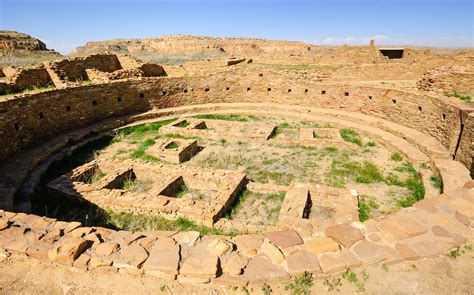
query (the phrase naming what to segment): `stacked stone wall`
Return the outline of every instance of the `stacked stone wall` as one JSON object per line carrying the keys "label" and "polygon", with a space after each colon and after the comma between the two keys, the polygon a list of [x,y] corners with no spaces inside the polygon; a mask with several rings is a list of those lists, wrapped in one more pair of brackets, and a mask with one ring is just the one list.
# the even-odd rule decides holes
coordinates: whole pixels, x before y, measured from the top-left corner
{"label": "stacked stone wall", "polygon": [[[248,102],[280,103],[352,111],[378,117],[418,130],[435,138],[453,155],[457,148],[461,125],[459,108],[447,98],[387,89],[341,85],[329,85],[291,82],[274,84],[271,80],[233,77],[216,75],[203,78],[152,78],[130,81],[119,81],[107,84],[84,86],[52,91],[15,98],[0,103],[0,134],[3,140],[0,159],[4,159],[21,149],[52,137],[56,134],[84,126],[103,118],[160,108],[207,103]],[[470,156],[469,149],[465,147],[465,140],[461,140],[463,147],[457,151],[463,155],[456,155],[466,166],[473,162],[467,160]],[[467,136],[470,132],[463,132],[462,136]]]}

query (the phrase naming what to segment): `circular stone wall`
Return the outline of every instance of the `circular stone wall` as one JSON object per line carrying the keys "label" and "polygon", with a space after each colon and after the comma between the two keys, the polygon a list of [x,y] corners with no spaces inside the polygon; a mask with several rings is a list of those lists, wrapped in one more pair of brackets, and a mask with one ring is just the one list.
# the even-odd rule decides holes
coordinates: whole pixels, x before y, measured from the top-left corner
{"label": "circular stone wall", "polygon": [[[184,282],[205,282],[223,279],[256,282],[274,279],[281,280],[307,271],[315,274],[337,272],[346,268],[376,263],[391,263],[431,256],[445,252],[465,242],[472,233],[472,209],[473,197],[472,184],[463,185],[471,180],[468,167],[472,164],[472,152],[468,138],[472,135],[473,120],[468,107],[443,98],[386,89],[309,83],[296,80],[273,84],[279,79],[271,74],[241,76],[229,74],[210,76],[205,79],[185,78],[169,78],[134,80],[56,90],[14,98],[0,103],[2,141],[0,176],[1,209],[0,234],[0,247],[10,253],[24,253],[33,258],[93,270],[104,267],[139,272]],[[37,215],[11,212],[31,209],[29,199],[50,164],[86,143],[110,134],[117,128],[130,124],[140,125],[178,116],[189,117],[200,114],[275,116],[296,120],[329,124],[353,130],[364,137],[372,139],[409,160],[420,176],[426,189],[425,199],[393,214],[361,223],[356,217],[336,219],[322,228],[313,226],[305,217],[305,203],[298,203],[314,189],[299,185],[288,188],[286,198],[295,201],[281,207],[291,213],[280,223],[259,234],[240,234],[236,236],[200,236],[207,231],[172,231],[135,233],[98,227],[82,227],[78,222],[63,222]],[[441,177],[443,195],[427,189],[433,174]],[[357,194],[348,193],[348,199],[358,204]],[[204,219],[209,228],[216,220]],[[101,189],[114,190],[106,186]]]}

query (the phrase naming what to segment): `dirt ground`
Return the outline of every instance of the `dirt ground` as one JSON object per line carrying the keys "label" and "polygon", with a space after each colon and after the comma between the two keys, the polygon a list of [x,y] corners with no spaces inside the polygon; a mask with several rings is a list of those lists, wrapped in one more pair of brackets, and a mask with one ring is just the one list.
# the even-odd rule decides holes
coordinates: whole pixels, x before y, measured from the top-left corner
{"label": "dirt ground", "polygon": [[[43,263],[32,259],[8,257],[0,261],[0,294],[46,294],[50,295],[61,294],[264,294],[262,289],[263,284],[245,286],[218,286],[214,284],[198,285],[182,285],[177,282],[170,284],[153,277],[128,275],[120,273],[101,273],[87,272],[49,263]],[[454,259],[443,256],[398,264],[385,267],[378,265],[354,270],[359,284],[352,283],[340,275],[335,275],[330,278],[316,277],[311,288],[311,294],[353,294],[357,293],[366,294],[473,294],[474,286],[474,278],[472,271],[474,264],[474,251],[467,249],[464,254]],[[272,294],[291,294],[291,290],[285,290],[287,283],[274,284],[268,283]],[[334,288],[329,292],[330,286],[331,283]]]}

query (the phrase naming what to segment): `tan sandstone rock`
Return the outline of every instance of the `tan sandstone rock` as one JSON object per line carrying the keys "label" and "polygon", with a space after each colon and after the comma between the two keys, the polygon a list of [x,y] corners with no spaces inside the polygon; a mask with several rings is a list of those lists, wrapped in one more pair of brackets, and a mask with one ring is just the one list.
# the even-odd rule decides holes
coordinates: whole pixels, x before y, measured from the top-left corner
{"label": "tan sandstone rock", "polygon": [[55,244],[52,249],[48,252],[49,259],[55,262],[65,264],[71,265],[78,256],[84,252],[88,245],[86,240],[82,238],[78,237],[74,237],[66,237],[62,240]]}
{"label": "tan sandstone rock", "polygon": [[347,248],[349,248],[356,242],[362,239],[363,235],[362,231],[351,226],[347,224],[339,224],[326,228],[326,236],[331,238],[337,242],[341,244]]}

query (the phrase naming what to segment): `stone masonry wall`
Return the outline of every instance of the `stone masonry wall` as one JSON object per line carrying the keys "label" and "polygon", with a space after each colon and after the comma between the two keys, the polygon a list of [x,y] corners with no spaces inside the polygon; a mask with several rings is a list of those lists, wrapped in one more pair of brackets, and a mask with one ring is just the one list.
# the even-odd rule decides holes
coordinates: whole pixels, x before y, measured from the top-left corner
{"label": "stone masonry wall", "polygon": [[85,70],[93,68],[103,72],[112,72],[122,68],[116,54],[98,54],[89,56],[83,58],[81,57],[52,62],[45,63],[47,69],[56,85],[58,86],[64,83],[64,81],[72,82],[86,80],[88,79],[87,75]]}
{"label": "stone masonry wall", "polygon": [[[0,136],[3,140],[0,159],[4,159],[20,149],[51,137],[58,133],[84,126],[101,118],[147,110],[153,108],[161,108],[195,104],[224,102],[270,102],[346,110],[384,118],[399,124],[421,131],[434,137],[453,153],[456,147],[460,130],[460,114],[458,108],[447,98],[400,91],[366,87],[359,87],[343,85],[327,85],[294,81],[282,82],[276,77],[269,79],[262,78],[257,75],[245,78],[229,75],[216,75],[203,78],[153,78],[131,81],[120,81],[107,84],[84,86],[45,92],[0,102]],[[459,159],[467,159],[469,155],[459,155]],[[457,152],[468,153],[468,149],[462,149]]]}
{"label": "stone masonry wall", "polygon": [[47,86],[52,84],[52,80],[44,66],[40,66],[36,67],[22,68],[11,67],[7,67],[3,69],[6,76],[6,82],[9,84],[13,84],[16,88],[20,89],[24,89],[34,87],[42,87]]}

